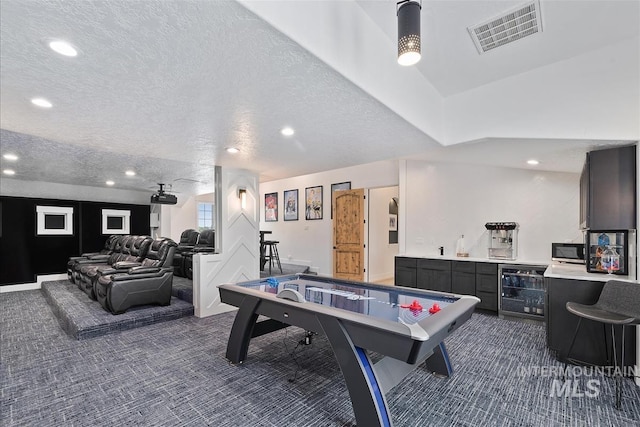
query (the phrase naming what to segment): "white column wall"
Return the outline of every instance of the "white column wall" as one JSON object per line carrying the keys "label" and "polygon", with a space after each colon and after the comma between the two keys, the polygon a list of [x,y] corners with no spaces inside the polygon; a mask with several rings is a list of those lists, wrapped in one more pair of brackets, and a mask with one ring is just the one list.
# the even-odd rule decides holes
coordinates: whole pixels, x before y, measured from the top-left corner
{"label": "white column wall", "polygon": [[[206,255],[199,254],[194,257],[193,269],[194,273],[193,283],[194,291],[194,309],[196,317],[204,317],[236,309],[234,307],[221,303],[218,286],[225,283],[231,283],[259,279],[259,273],[258,192],[258,178],[256,174],[245,170],[223,168],[220,189],[222,193],[221,217],[216,228],[216,233],[221,233],[222,239],[220,248],[216,248],[218,253]],[[245,188],[247,192],[246,208],[242,209],[238,195],[238,188]]]}

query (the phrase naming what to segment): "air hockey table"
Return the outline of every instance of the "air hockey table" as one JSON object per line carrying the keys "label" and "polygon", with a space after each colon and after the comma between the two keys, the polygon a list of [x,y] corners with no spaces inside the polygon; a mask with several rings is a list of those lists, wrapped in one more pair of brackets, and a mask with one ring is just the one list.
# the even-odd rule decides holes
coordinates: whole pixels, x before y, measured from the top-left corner
{"label": "air hockey table", "polygon": [[[239,308],[231,330],[226,353],[227,359],[234,364],[240,364],[246,359],[251,338],[264,335],[292,325],[313,332],[326,335],[345,379],[358,427],[392,426],[392,422],[384,395],[424,362],[427,370],[447,377],[453,373],[444,340],[471,317],[474,307],[480,300],[476,297],[409,288],[370,284],[302,274],[295,274],[219,286],[221,301]],[[384,357],[373,364],[367,351],[375,352]],[[260,314],[267,319],[258,321]]]}

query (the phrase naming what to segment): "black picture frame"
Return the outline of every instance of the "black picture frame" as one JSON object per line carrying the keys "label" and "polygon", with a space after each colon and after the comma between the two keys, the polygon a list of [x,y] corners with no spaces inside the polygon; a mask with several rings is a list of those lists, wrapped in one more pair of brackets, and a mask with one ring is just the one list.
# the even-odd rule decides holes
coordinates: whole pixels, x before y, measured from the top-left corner
{"label": "black picture frame", "polygon": [[350,190],[351,188],[351,181],[347,181],[349,182],[344,182],[331,184],[331,218],[333,218],[333,196],[335,191],[344,190]]}
{"label": "black picture frame", "polygon": [[299,212],[298,193],[298,189],[292,190],[287,190],[283,192],[283,200],[284,206],[283,221],[297,221],[299,218],[298,210]]}
{"label": "black picture frame", "polygon": [[264,201],[265,213],[264,211],[265,218],[265,222],[278,222],[278,192],[273,193],[266,193],[264,197]]}
{"label": "black picture frame", "polygon": [[323,186],[316,186],[314,187],[309,187],[305,188],[305,220],[323,220]]}

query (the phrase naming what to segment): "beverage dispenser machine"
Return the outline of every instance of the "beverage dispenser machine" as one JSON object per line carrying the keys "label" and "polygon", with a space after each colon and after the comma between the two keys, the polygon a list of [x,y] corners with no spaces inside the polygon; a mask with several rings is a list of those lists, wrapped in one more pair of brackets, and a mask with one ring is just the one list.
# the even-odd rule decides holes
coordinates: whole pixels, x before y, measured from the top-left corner
{"label": "beverage dispenser machine", "polygon": [[515,260],[517,256],[517,238],[518,224],[514,222],[489,222],[484,225],[489,232],[488,258],[493,259]]}

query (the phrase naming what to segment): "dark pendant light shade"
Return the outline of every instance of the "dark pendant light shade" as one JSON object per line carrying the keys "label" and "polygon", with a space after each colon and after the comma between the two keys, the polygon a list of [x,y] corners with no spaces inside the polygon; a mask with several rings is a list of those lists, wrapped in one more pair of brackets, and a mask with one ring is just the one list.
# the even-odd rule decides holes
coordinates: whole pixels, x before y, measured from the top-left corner
{"label": "dark pendant light shade", "polygon": [[404,0],[397,3],[398,33],[398,64],[408,66],[416,64],[421,58],[420,14],[421,8],[421,3],[410,0]]}

